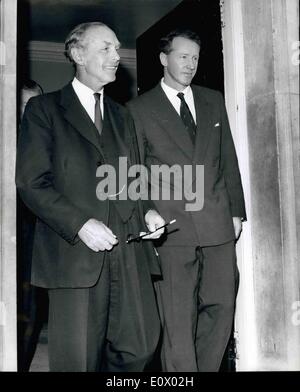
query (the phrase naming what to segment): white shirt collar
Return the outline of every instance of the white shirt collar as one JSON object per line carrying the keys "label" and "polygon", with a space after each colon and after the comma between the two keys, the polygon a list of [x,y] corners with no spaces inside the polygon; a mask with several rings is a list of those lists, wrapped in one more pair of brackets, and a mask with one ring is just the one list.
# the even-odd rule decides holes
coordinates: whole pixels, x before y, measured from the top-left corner
{"label": "white shirt collar", "polygon": [[[95,99],[93,94],[96,92],[81,82],[75,77],[73,78],[72,84],[73,88],[80,101],[80,102],[85,109],[92,120],[93,121],[94,121],[95,113]],[[104,111],[103,102],[104,88],[100,89],[102,90],[96,91],[101,94],[100,99],[100,104],[102,116],[103,118]]]}
{"label": "white shirt collar", "polygon": [[192,91],[190,86],[188,86],[183,90],[182,91],[178,91],[175,89],[169,86],[164,82],[164,78],[162,78],[161,81],[161,86],[162,88],[165,92],[167,96],[177,97],[178,99],[177,94],[180,92],[182,92],[184,95],[186,100],[186,97],[189,97],[190,94],[192,94]]}
{"label": "white shirt collar", "polygon": [[[72,84],[74,89],[75,89],[81,93],[87,95],[92,95],[96,92],[93,90],[89,87],[84,84],[75,77],[74,78]],[[103,88],[99,91],[97,91],[98,93],[102,93],[103,92]]]}
{"label": "white shirt collar", "polygon": [[[169,86],[164,82],[164,78],[162,78],[161,81],[161,86],[167,97],[176,111],[180,116],[180,108],[181,102],[177,95],[180,92],[175,89]],[[185,100],[190,110],[196,124],[196,113],[194,99],[191,87],[187,86],[183,91],[181,91],[184,95]]]}

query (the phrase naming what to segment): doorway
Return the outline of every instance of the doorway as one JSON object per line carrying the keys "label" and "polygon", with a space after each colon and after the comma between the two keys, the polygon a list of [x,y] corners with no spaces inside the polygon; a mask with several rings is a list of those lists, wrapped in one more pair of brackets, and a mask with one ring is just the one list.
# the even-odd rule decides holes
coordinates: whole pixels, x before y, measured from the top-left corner
{"label": "doorway", "polygon": [[[1,299],[0,318],[3,322],[5,313],[6,313],[6,321],[5,325],[0,322],[0,339],[2,344],[0,344],[0,370],[16,369],[16,333],[15,329],[16,323],[15,312],[15,277],[14,275],[16,259],[15,254],[15,245],[12,241],[15,233],[15,217],[7,213],[1,216],[1,229],[2,233],[1,252],[5,257],[1,258],[0,271],[1,269],[1,282],[2,288]],[[13,102],[15,102],[15,87],[12,82],[13,72],[10,71],[15,63],[13,56],[14,52],[14,40],[17,38],[11,33],[16,31],[16,0],[0,0],[1,8],[1,24],[6,28],[9,41],[13,48],[10,55],[8,65],[12,64],[11,68],[5,67],[10,73],[11,78],[7,80],[6,89],[1,89],[3,101],[1,119],[3,124],[2,133],[3,137],[2,142],[6,147],[7,155],[2,155],[1,163],[3,176],[2,183],[3,189],[6,189],[6,193],[1,195],[1,204],[7,206],[6,211],[14,211],[14,200],[15,196],[14,175],[12,171],[14,167],[15,153],[15,140],[10,134],[14,126],[13,120],[16,111],[13,107]],[[203,10],[207,7],[212,9],[217,18],[220,12],[219,1],[211,0],[210,2],[204,1],[184,1],[179,7],[194,9],[195,11],[189,20],[191,24],[190,28],[199,27],[205,22],[206,14]],[[216,67],[222,74],[211,72],[210,67],[215,67],[218,61],[224,61],[221,55],[215,61],[211,60],[207,64],[206,73],[198,72],[197,77],[202,75],[202,79],[199,84],[217,89],[223,92],[223,64]],[[149,64],[151,64],[151,74],[148,75],[149,65],[144,68],[146,75],[145,77],[138,73],[138,77],[139,93],[145,91],[154,85],[145,86],[141,83],[151,81],[152,74],[156,75],[152,66],[155,56],[151,56]],[[234,25],[235,21],[229,15],[228,19],[229,25]],[[216,42],[221,46],[221,33],[217,30],[219,37]],[[207,47],[206,52],[214,49],[214,44]],[[208,25],[207,27],[212,33],[215,28]],[[143,69],[139,65],[138,59],[138,70]],[[151,82],[157,83],[158,79],[156,79]],[[9,121],[4,121],[4,117],[9,119]],[[5,42],[5,37],[0,40]],[[204,46],[203,46],[202,55],[204,54]],[[233,61],[235,61],[236,56],[233,56]],[[188,20],[181,17],[180,20]],[[201,58],[201,62],[206,63]],[[201,13],[204,12],[203,18]],[[201,37],[203,41],[205,37]],[[213,56],[208,58],[213,59]]]}

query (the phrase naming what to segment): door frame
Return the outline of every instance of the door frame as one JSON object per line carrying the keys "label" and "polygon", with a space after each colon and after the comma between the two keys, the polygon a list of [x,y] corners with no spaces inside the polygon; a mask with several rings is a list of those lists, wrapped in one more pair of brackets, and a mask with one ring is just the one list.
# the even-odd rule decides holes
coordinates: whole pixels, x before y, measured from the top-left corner
{"label": "door frame", "polygon": [[0,371],[17,371],[17,328],[16,305],[16,193],[15,182],[16,130],[16,64],[17,0],[0,0],[0,40],[1,44],[0,48],[2,52],[0,56],[0,147],[1,151],[0,172],[0,220],[1,224],[0,229],[0,346]]}
{"label": "door frame", "polygon": [[245,78],[244,55],[244,40],[243,31],[242,8],[241,0],[220,0],[220,6],[222,26],[225,96],[225,100],[230,124],[238,158],[244,192],[248,221],[243,224],[243,231],[240,239],[237,244],[237,254],[238,266],[240,274],[240,285],[237,300],[235,323],[236,361],[236,370],[241,371],[254,369],[257,361],[257,339],[255,317],[255,304],[254,291],[252,245],[251,210],[251,188],[249,164],[249,153],[247,120],[246,101]]}

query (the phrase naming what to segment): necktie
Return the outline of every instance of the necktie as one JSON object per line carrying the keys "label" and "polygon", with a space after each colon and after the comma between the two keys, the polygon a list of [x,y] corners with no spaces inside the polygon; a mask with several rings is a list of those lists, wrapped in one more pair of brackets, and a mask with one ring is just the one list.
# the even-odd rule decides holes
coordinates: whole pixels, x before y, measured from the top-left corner
{"label": "necktie", "polygon": [[94,93],[95,103],[95,122],[94,120],[95,125],[98,130],[99,134],[101,135],[102,130],[103,126],[101,111],[100,102],[100,98],[101,94],[99,93]]}
{"label": "necktie", "polygon": [[193,117],[187,104],[184,98],[184,94],[181,92],[177,94],[177,95],[181,101],[180,110],[180,116],[186,128],[193,143],[195,142],[195,139],[196,125],[194,121]]}

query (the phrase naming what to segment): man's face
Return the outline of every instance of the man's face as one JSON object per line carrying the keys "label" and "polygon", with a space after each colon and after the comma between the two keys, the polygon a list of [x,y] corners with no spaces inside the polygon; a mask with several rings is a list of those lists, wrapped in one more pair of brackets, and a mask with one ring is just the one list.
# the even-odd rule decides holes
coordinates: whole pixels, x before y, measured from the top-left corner
{"label": "man's face", "polygon": [[79,78],[82,82],[96,91],[105,85],[115,80],[116,76],[116,72],[119,64],[120,58],[118,51],[120,47],[120,43],[117,38],[114,32],[105,26],[99,26],[93,27],[86,31],[82,44],[83,48],[76,49],[79,56],[74,58],[77,63],[77,70]]}
{"label": "man's face", "polygon": [[199,45],[195,42],[189,39],[182,37],[177,37],[173,39],[170,53],[168,54],[161,53],[160,58],[161,62],[164,67],[164,79],[165,83],[176,90],[181,91],[185,89],[191,82],[196,73],[197,69],[200,49]]}

